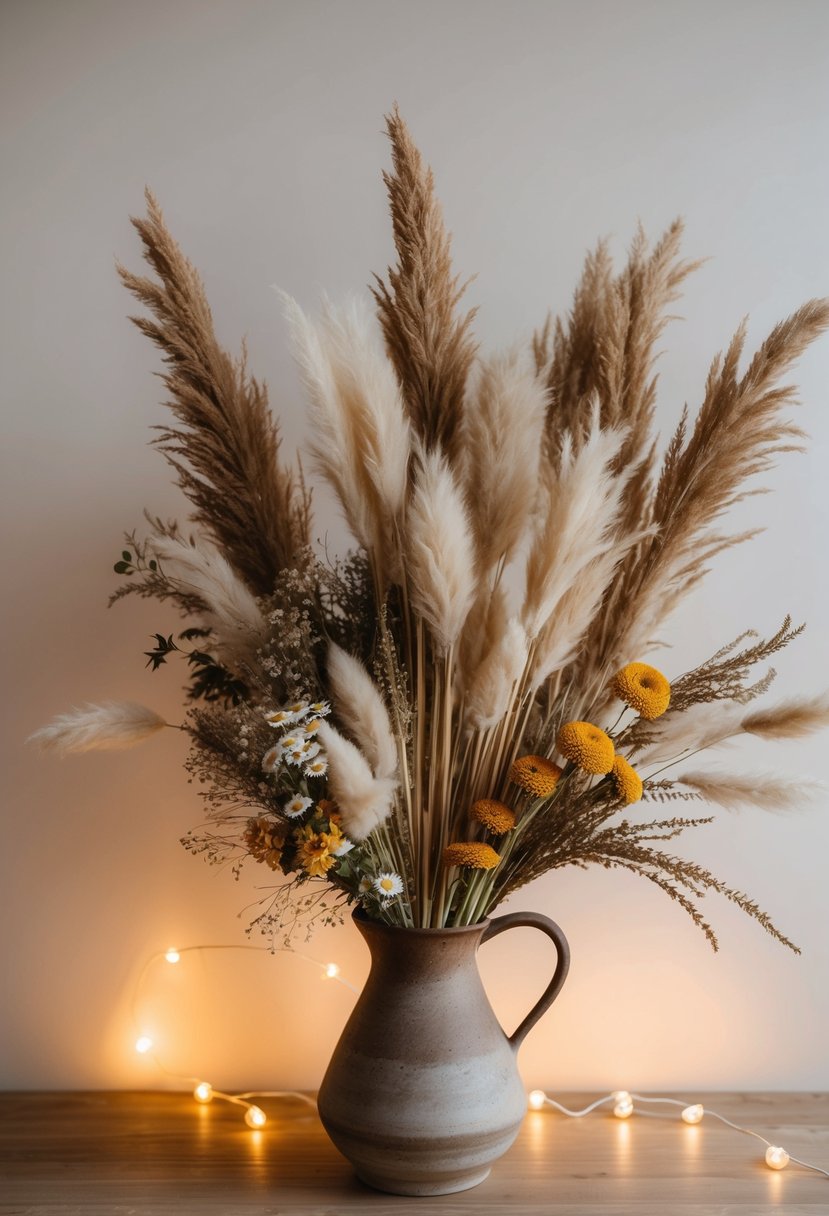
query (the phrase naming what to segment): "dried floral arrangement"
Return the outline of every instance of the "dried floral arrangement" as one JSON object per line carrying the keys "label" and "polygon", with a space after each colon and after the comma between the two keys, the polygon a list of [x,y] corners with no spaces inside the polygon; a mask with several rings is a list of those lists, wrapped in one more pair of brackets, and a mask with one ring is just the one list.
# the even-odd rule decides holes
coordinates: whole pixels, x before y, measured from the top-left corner
{"label": "dried floral arrangement", "polygon": [[[385,174],[398,262],[371,287],[374,309],[358,298],[310,317],[285,296],[285,310],[308,401],[313,465],[335,491],[357,548],[335,561],[312,544],[311,497],[300,466],[286,466],[264,384],[218,344],[201,281],[170,235],[153,197],[136,225],[153,278],[118,268],[124,284],[146,310],[134,323],[162,351],[171,421],[156,438],[192,508],[187,531],[148,514],[145,535],[130,534],[115,572],[125,577],[113,600],[132,593],[172,604],[189,623],[178,634],[158,634],[146,660],[156,670],[176,655],[188,665],[189,773],[202,785],[207,822],[182,842],[214,863],[254,862],[273,873],[251,923],[281,943],[356,904],[391,925],[435,927],[474,923],[529,880],[565,865],[623,868],[661,887],[717,945],[698,904],[709,891],[732,900],[783,944],[795,948],[754,901],[664,845],[711,820],[709,815],[646,818],[628,809],[639,802],[794,807],[813,789],[789,778],[696,771],[675,766],[726,739],[746,733],[771,740],[806,734],[829,724],[829,695],[753,708],[775,677],[766,662],[801,632],[788,618],[767,641],[748,631],[696,668],[670,680],[646,662],[666,616],[702,581],[712,557],[752,536],[721,531],[721,518],[780,453],[799,446],[803,435],[786,414],[795,390],[782,381],[803,349],[829,325],[829,300],[811,301],[774,329],[743,369],[744,328],[712,363],[698,415],[683,414],[661,457],[654,432],[656,344],[692,263],[680,259],[680,222],[651,247],[640,230],[618,273],[603,242],[589,255],[568,316],[547,323],[526,347],[483,357],[475,342],[430,172],[396,109],[387,118],[393,169]],[[168,725],[144,706],[110,703],[72,710],[35,734],[39,743],[62,752],[130,745]]]}

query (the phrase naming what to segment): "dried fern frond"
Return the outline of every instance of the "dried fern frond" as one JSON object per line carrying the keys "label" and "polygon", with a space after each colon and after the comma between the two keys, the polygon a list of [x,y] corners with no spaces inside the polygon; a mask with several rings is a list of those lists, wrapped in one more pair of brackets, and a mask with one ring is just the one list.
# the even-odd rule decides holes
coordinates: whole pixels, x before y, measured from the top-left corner
{"label": "dried fern frond", "polygon": [[269,409],[265,386],[248,374],[244,350],[239,358],[232,358],[218,343],[201,279],[170,235],[155,197],[146,191],[147,217],[131,219],[144,244],[144,255],[161,283],[118,267],[122,282],[152,315],[132,317],[135,325],[161,349],[166,367],[162,377],[169,395],[167,403],[179,425],[162,427],[156,443],[178,474],[178,484],[196,509],[192,518],[210,534],[228,561],[256,595],[270,594],[281,570],[298,565],[310,532],[310,498],[300,474],[294,474],[279,462],[280,441],[277,423]]}
{"label": "dried fern frond", "polygon": [[475,310],[459,315],[456,308],[465,290],[451,270],[450,237],[445,228],[441,208],[435,193],[432,171],[425,164],[396,106],[386,118],[386,128],[391,143],[393,172],[382,174],[388,192],[398,264],[388,270],[388,284],[375,274],[376,287],[372,288],[390,357],[396,369],[415,431],[427,448],[440,446],[450,458],[456,454],[457,436],[463,414],[465,388],[476,347],[470,332]]}

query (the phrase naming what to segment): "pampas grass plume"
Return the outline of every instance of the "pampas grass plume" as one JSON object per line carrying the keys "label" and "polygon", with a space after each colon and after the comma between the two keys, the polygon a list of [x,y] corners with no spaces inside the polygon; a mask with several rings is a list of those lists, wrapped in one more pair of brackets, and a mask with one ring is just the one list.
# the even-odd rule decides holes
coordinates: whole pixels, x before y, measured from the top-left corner
{"label": "pampas grass plume", "polygon": [[349,732],[361,745],[375,776],[382,779],[395,779],[398,767],[398,753],[387,710],[380,691],[362,663],[332,642],[328,654],[328,669],[332,698],[341,721],[347,723]]}
{"label": "pampas grass plume", "polygon": [[389,778],[375,778],[365,757],[357,747],[326,722],[319,729],[318,736],[329,758],[329,787],[339,810],[346,835],[357,842],[363,840],[389,816],[397,783]]}
{"label": "pampas grass plume", "polygon": [[443,456],[436,450],[421,454],[407,517],[407,572],[410,583],[411,602],[415,610],[428,624],[439,648],[446,651],[456,642],[471,607],[476,589],[472,538],[466,508],[451,469]]}
{"label": "pampas grass plume", "polygon": [[35,731],[27,740],[44,750],[53,751],[62,756],[94,750],[107,750],[124,749],[137,745],[169,724],[154,711],[135,702],[108,702],[88,704],[59,715],[46,725]]}

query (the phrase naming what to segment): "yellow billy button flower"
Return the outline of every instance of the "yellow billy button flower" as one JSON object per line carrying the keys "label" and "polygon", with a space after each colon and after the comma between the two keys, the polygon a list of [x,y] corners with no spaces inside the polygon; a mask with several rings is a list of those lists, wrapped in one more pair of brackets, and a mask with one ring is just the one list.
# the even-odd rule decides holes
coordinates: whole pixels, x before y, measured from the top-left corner
{"label": "yellow billy button flower", "polygon": [[515,760],[510,771],[510,781],[535,797],[542,798],[552,794],[562,774],[562,769],[548,758],[535,755],[526,755]]}
{"label": "yellow billy button flower", "polygon": [[628,805],[640,800],[643,793],[643,783],[640,776],[624,757],[616,754],[612,770],[612,779],[619,797]]}
{"label": "yellow billy button flower", "polygon": [[623,667],[616,675],[613,682],[613,691],[618,698],[638,712],[640,716],[648,720],[656,719],[666,712],[670,703],[671,689],[670,683],[662,673],[653,667],[641,662],[632,662]]}
{"label": "yellow billy button flower", "polygon": [[448,867],[461,867],[486,870],[494,868],[500,862],[500,856],[488,843],[474,842],[461,842],[448,845],[443,851],[443,863]]}
{"label": "yellow billy button flower", "polygon": [[514,812],[504,804],[496,800],[490,799],[480,799],[473,803],[471,809],[471,816],[490,831],[499,835],[509,831],[515,826],[516,818]]}
{"label": "yellow billy button flower", "polygon": [[612,769],[615,755],[613,743],[609,736],[599,728],[589,722],[573,721],[563,725],[557,734],[557,749],[569,760],[588,773],[597,774],[606,774]]}

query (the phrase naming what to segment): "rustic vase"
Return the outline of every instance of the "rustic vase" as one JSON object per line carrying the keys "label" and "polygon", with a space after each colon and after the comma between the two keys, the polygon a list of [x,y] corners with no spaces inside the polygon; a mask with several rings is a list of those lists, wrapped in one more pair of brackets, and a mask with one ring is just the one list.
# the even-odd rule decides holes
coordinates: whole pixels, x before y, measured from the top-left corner
{"label": "rustic vase", "polygon": [[[352,915],[372,954],[370,975],[331,1058],[318,1095],[319,1115],[330,1137],[364,1182],[378,1189],[402,1195],[441,1195],[468,1189],[485,1180],[492,1165],[513,1143],[528,1105],[517,1067],[516,1055],[527,1033],[554,1001],[566,978],[570,954],[563,933],[553,921],[536,913],[512,913],[465,927],[444,929],[403,929],[384,925],[359,910]],[[547,989],[511,1036],[498,1023],[484,990],[476,962],[478,945],[517,925],[539,928],[556,944],[557,966]]]}

